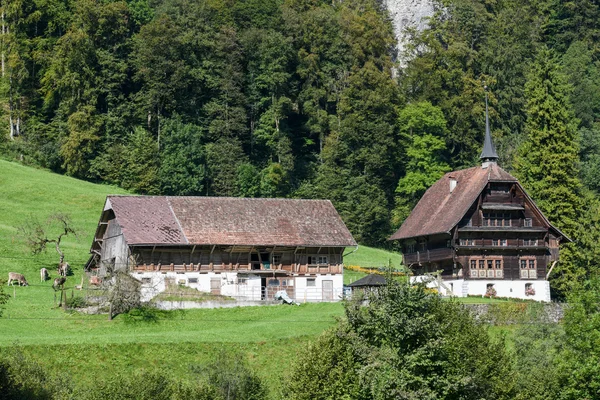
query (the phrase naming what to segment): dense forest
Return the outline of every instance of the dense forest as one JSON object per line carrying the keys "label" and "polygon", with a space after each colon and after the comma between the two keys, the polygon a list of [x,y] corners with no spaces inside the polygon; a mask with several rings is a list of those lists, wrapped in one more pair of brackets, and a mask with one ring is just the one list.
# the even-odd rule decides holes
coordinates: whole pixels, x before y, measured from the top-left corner
{"label": "dense forest", "polygon": [[561,285],[582,277],[598,265],[600,212],[600,7],[595,1],[521,0],[438,0],[427,30],[407,32],[406,54],[397,54],[393,29],[386,7],[378,0],[321,1],[315,0],[1,0],[0,152],[7,157],[87,180],[110,183],[143,194],[330,198],[359,243],[386,246],[386,238],[406,217],[423,192],[446,171],[477,165],[484,134],[484,85],[489,87],[492,128],[503,167],[518,177],[551,220],[576,241],[566,251],[556,278],[563,278]]}

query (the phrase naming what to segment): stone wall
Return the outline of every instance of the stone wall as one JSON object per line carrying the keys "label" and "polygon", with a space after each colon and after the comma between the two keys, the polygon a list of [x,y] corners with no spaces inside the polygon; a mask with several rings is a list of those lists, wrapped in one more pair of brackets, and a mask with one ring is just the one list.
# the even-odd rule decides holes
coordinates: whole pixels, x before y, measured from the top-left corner
{"label": "stone wall", "polygon": [[505,303],[481,304],[464,304],[464,306],[472,312],[475,318],[494,325],[520,324],[535,323],[556,323],[561,321],[564,315],[566,303],[548,303],[526,302],[507,302]]}

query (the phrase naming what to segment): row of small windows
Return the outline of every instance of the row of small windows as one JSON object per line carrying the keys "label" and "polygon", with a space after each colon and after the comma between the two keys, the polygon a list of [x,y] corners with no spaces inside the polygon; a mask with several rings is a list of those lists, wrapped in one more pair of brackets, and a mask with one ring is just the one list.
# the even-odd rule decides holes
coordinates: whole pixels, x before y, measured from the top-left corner
{"label": "row of small windows", "polygon": [[[483,213],[483,226],[488,227],[512,227],[512,221],[511,214],[507,213]],[[463,219],[460,224],[465,227],[473,227],[472,219]],[[532,218],[524,218],[523,223],[523,227],[532,227],[533,223]]]}
{"label": "row of small windows", "polygon": [[[503,278],[503,259],[499,258],[491,258],[471,258],[469,261],[471,278]],[[519,259],[520,271],[520,278],[527,279],[537,279],[537,260],[533,257]]]}
{"label": "row of small windows", "polygon": [[[461,246],[475,246],[476,244],[475,239],[466,238],[464,239],[460,239],[459,242]],[[538,239],[522,239],[522,246],[538,246]],[[508,244],[507,239],[492,239],[492,246],[507,246]]]}

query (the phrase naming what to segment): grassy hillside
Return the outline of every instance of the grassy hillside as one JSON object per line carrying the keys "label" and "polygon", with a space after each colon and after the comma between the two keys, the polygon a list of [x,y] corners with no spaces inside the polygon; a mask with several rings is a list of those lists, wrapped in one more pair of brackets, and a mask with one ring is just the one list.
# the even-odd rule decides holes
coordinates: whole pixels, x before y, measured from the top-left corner
{"label": "grassy hillside", "polygon": [[174,374],[186,375],[190,365],[207,361],[223,347],[244,352],[251,366],[273,387],[277,387],[298,350],[310,340],[335,323],[335,318],[343,314],[342,304],[308,304],[298,307],[284,306],[254,307],[214,310],[194,310],[172,313],[170,318],[164,318],[154,323],[129,323],[121,316],[110,322],[105,315],[70,314],[56,308],[50,281],[39,282],[39,268],[46,267],[55,278],[58,256],[53,248],[37,256],[32,255],[19,235],[17,228],[33,217],[43,222],[53,212],[69,213],[80,237],[65,237],[62,244],[67,260],[74,269],[75,276],[69,278],[67,288],[79,283],[96,226],[106,195],[126,193],[119,188],[94,184],[0,160],[0,185],[3,195],[0,200],[0,278],[5,280],[9,271],[24,273],[31,285],[27,287],[3,287],[11,296],[0,322],[0,352],[19,344],[23,353],[36,359],[53,370],[66,367],[75,380],[83,382],[107,371],[128,373],[138,369],[164,368]]}
{"label": "grassy hillside", "polygon": [[402,258],[400,253],[364,246],[360,245],[356,251],[352,252],[353,248],[348,248],[343,262],[347,265],[354,265],[369,268],[374,268],[387,267],[390,262],[392,267],[397,268],[401,267]]}

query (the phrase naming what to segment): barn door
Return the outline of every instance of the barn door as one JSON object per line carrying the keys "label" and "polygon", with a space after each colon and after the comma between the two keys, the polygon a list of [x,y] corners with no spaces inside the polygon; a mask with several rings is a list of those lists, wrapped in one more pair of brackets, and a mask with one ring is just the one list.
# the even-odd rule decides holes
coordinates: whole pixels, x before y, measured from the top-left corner
{"label": "barn door", "polygon": [[219,278],[211,278],[210,282],[211,292],[213,294],[220,295],[221,293],[221,279]]}
{"label": "barn door", "polygon": [[325,301],[329,301],[333,300],[333,281],[331,280],[323,280],[322,283],[322,299]]}

